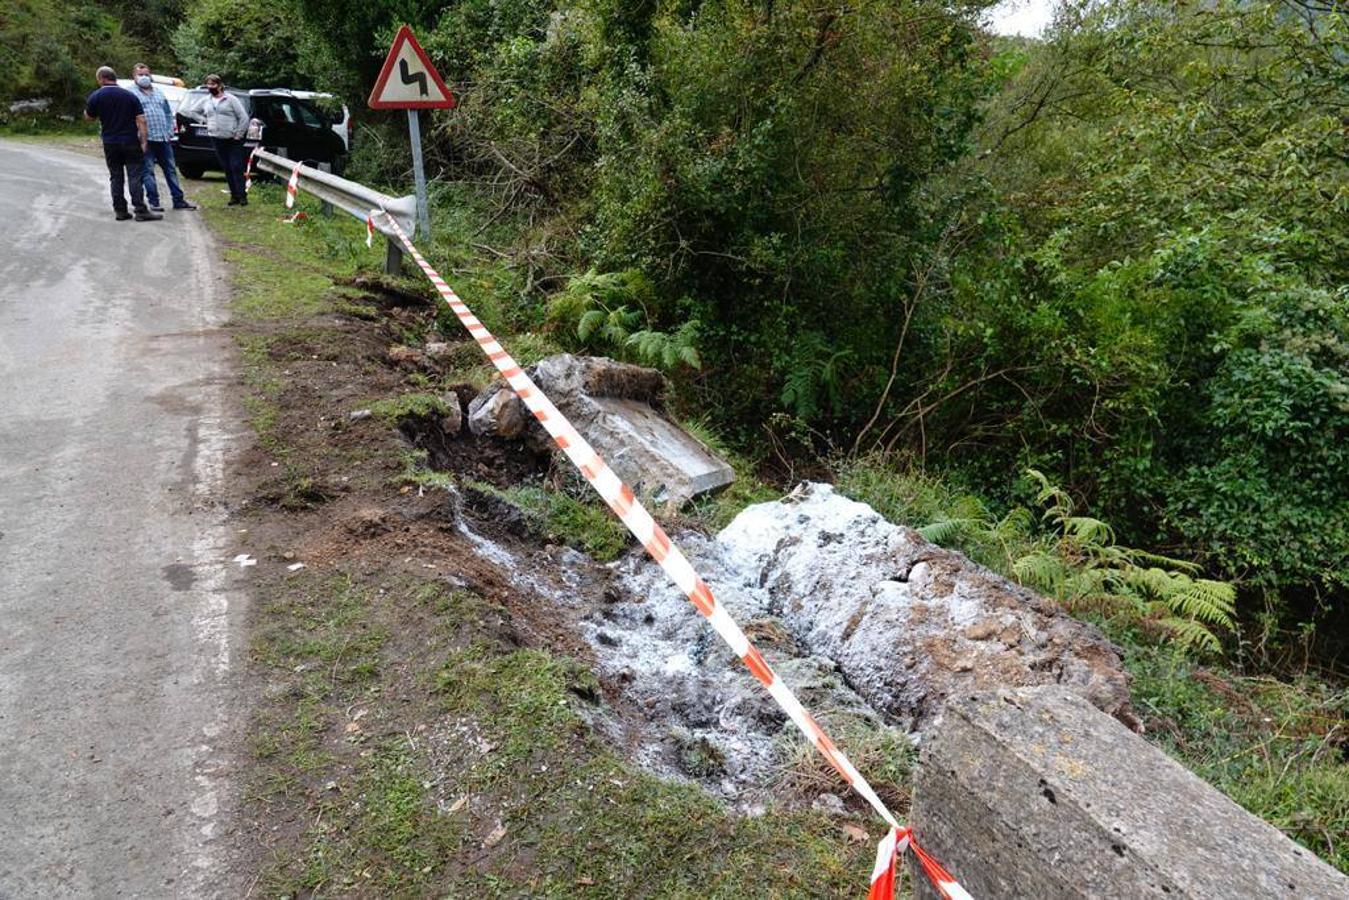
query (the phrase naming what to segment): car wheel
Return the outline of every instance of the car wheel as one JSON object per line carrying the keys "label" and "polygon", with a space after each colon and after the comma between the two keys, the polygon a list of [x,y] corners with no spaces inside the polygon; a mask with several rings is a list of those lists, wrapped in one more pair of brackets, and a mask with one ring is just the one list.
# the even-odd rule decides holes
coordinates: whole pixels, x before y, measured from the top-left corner
{"label": "car wheel", "polygon": [[192,179],[202,179],[204,172],[204,167],[196,165],[186,164],[188,165],[180,164],[178,168],[185,177]]}

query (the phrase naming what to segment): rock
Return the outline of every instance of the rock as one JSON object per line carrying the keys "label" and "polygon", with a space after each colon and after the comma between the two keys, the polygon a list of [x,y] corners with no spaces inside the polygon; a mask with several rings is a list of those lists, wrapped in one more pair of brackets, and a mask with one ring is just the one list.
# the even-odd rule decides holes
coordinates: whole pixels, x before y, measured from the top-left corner
{"label": "rock", "polygon": [[354,536],[366,538],[372,538],[387,533],[392,530],[393,525],[389,514],[383,510],[374,508],[366,508],[357,511],[344,522],[347,531]]}
{"label": "rock", "polygon": [[34,99],[21,100],[12,102],[9,106],[9,113],[22,113],[27,112],[31,113],[47,111],[52,101],[48,98],[32,98]]}
{"label": "rock", "polygon": [[812,809],[830,816],[842,818],[848,815],[847,811],[842,800],[838,795],[831,793],[822,793],[811,803]]}
{"label": "rock", "polygon": [[385,353],[390,362],[400,367],[413,367],[420,366],[424,358],[422,352],[413,348],[400,345],[391,345]]}
{"label": "rock", "polygon": [[440,426],[446,437],[455,437],[461,432],[463,425],[463,411],[460,399],[457,394],[452,391],[440,396],[446,410],[440,420]]}
{"label": "rock", "polygon": [[[955,695],[940,720],[928,732],[917,771],[910,822],[923,845],[974,897],[1349,898],[1349,879],[1270,825],[1253,816],[1163,753],[1092,707],[1080,694],[1059,685]],[[917,899],[934,900],[939,896],[924,875],[913,872]]]}
{"label": "rock", "polygon": [[764,590],[766,602],[810,652],[834,659],[847,683],[872,705],[915,731],[925,728],[949,697],[984,689],[1058,683],[1076,692],[1107,713],[1129,718],[1128,680],[1118,651],[1095,627],[1069,617],[1055,603],[922,538],[916,531],[889,523],[868,506],[840,496],[828,485],[804,484],[782,501],[748,507],[716,539],[736,566],[737,587]]}
{"label": "rock", "polygon": [[506,439],[515,439],[524,434],[527,421],[528,412],[513,391],[502,382],[487,387],[468,406],[468,427],[472,433],[479,436],[493,436]]}
{"label": "rock", "polygon": [[428,342],[423,349],[424,354],[428,359],[439,362],[452,355],[453,352],[452,345],[446,342]]}
{"label": "rock", "polygon": [[370,418],[373,414],[370,409],[359,409],[351,411],[348,415],[348,419],[351,421],[358,421]]}
{"label": "rock", "polygon": [[[659,412],[666,384],[659,372],[602,358],[557,354],[526,369],[535,382],[624,481],[639,494],[677,507],[696,495],[724,487],[734,481],[734,470],[703,444]],[[476,434],[491,434],[506,438],[516,438],[528,428],[533,441],[541,447],[550,444],[544,432],[502,380],[483,390],[470,406],[469,427]]]}

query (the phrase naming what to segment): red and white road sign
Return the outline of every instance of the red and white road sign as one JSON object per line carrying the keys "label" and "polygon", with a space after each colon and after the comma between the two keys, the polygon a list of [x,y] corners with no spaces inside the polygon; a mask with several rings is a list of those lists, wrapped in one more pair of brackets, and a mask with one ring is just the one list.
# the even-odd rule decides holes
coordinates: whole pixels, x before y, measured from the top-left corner
{"label": "red and white road sign", "polygon": [[455,98],[416,39],[409,27],[404,24],[397,33],[368,101],[369,107],[377,109],[420,109],[455,108]]}

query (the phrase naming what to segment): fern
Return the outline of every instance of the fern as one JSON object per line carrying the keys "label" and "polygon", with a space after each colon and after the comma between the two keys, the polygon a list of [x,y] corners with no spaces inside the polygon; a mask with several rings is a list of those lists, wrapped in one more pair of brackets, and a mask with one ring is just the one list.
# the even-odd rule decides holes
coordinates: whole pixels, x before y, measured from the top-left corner
{"label": "fern", "polygon": [[625,344],[635,350],[639,360],[647,364],[668,370],[677,368],[681,363],[697,370],[701,368],[701,358],[695,345],[699,323],[694,320],[684,324],[673,334],[650,330],[639,331],[627,336]]}
{"label": "fern", "polygon": [[1163,599],[1172,610],[1193,620],[1201,621],[1228,629],[1232,627],[1235,614],[1235,591],[1230,584],[1207,580],[1191,580],[1182,576],[1189,583],[1181,590]]}
{"label": "fern", "polygon": [[1039,514],[1023,506],[1014,507],[1000,519],[995,519],[978,499],[970,497],[948,498],[941,513],[918,530],[927,539],[945,546],[954,546],[1021,583],[1056,598],[1072,611],[1087,610],[1162,631],[1187,652],[1221,653],[1220,635],[1235,629],[1235,590],[1229,583],[1201,578],[1199,565],[1119,544],[1113,528],[1102,520],[1078,514],[1073,498],[1039,471],[1030,468],[1025,475],[1033,482]]}
{"label": "fern", "polygon": [[1036,550],[1015,560],[1013,564],[1013,573],[1019,582],[1046,592],[1058,594],[1070,577],[1071,571],[1060,556],[1047,550]]}
{"label": "fern", "polygon": [[986,524],[982,519],[959,518],[940,519],[918,529],[919,533],[927,540],[940,545],[947,545],[972,529],[982,527]]}
{"label": "fern", "polygon": [[841,406],[844,372],[855,356],[850,349],[840,349],[823,335],[816,332],[811,332],[799,337],[785,372],[781,400],[784,406],[799,418],[808,420],[816,417],[824,404],[835,411]]}
{"label": "fern", "polygon": [[1221,651],[1221,644],[1211,630],[1193,619],[1173,616],[1159,618],[1156,623],[1169,632],[1183,651],[1193,651],[1197,649],[1208,652],[1217,653]]}
{"label": "fern", "polygon": [[685,366],[700,369],[703,361],[696,346],[699,324],[696,320],[687,321],[673,332],[657,330],[651,326],[651,311],[655,306],[654,292],[644,275],[633,270],[600,274],[592,269],[569,279],[567,286],[550,300],[546,314],[549,323],[565,330],[572,330],[580,348],[604,352],[614,356],[669,371]]}

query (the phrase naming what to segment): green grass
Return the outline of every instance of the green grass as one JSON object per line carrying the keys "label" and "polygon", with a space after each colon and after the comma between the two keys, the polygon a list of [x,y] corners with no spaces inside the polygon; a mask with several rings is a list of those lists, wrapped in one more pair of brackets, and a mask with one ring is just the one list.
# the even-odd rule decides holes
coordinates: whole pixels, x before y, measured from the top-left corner
{"label": "green grass", "polygon": [[484,483],[473,483],[477,489],[500,496],[521,510],[534,530],[545,540],[568,545],[587,553],[598,561],[607,562],[617,558],[629,545],[631,538],[626,528],[596,496],[588,494],[584,500],[579,500],[564,492],[533,486],[514,486],[507,489],[500,489]]}
{"label": "green grass", "polygon": [[320,204],[307,196],[299,199],[294,210],[305,212],[306,218],[300,225],[285,222],[284,192],[279,185],[254,182],[248,207],[227,207],[225,195],[219,193],[216,181],[206,181],[195,194],[207,222],[224,243],[223,256],[231,265],[235,290],[233,306],[236,320],[246,322],[302,319],[313,314],[333,309],[345,296],[332,285],[335,277],[355,275],[360,269],[378,266],[383,261],[376,249],[364,248],[364,227],[352,217],[340,212],[328,219],[319,214]]}
{"label": "green grass", "polygon": [[467,793],[506,791],[516,798],[501,810],[512,838],[492,860],[488,871],[464,878],[461,889],[509,895],[527,887],[531,893],[571,896],[584,886],[592,896],[740,897],[751,884],[768,896],[854,896],[864,880],[872,847],[841,842],[838,824],[814,812],[779,812],[755,818],[733,817],[699,789],[663,781],[634,770],[593,735],[581,713],[593,688],[592,676],[575,662],[531,649],[502,654],[497,649],[479,644],[449,657],[440,675],[440,695],[447,714],[475,716],[496,748],[462,773],[459,782]]}
{"label": "green grass", "polygon": [[1344,728],[1349,719],[1349,690],[1334,690],[1324,682],[1307,677],[1294,682],[1244,677],[1218,667],[1205,668],[1165,647],[1126,641],[1125,665],[1133,677],[1132,694],[1136,707],[1149,717],[1151,741],[1253,813],[1267,820],[1341,870],[1349,872],[1349,770],[1346,760]]}
{"label": "green grass", "polygon": [[413,418],[426,418],[445,415],[448,411],[445,400],[438,395],[426,393],[409,393],[372,402],[368,406],[372,414],[391,426],[395,426],[404,419]]}

